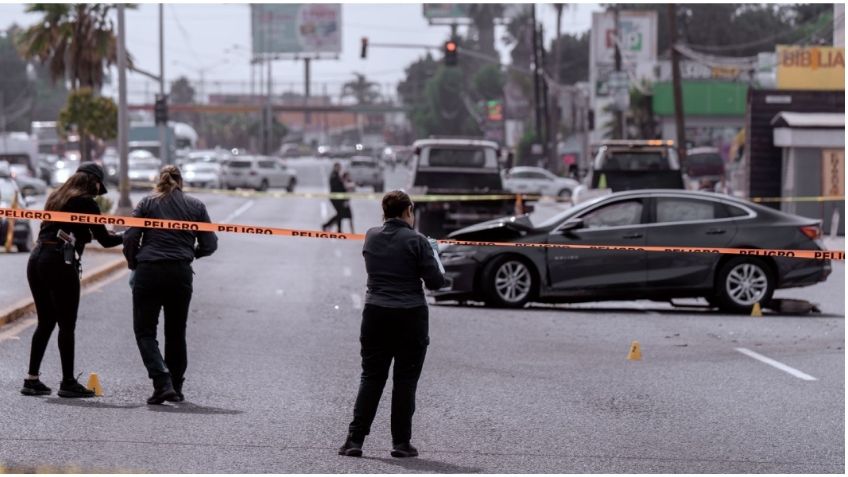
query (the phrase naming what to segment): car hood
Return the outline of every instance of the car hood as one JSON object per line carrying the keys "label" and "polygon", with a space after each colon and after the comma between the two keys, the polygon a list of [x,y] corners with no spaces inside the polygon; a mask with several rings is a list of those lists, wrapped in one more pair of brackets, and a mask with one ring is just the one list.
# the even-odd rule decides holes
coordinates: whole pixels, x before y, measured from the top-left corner
{"label": "car hood", "polygon": [[450,239],[464,240],[489,240],[489,241],[515,238],[523,236],[530,232],[535,231],[535,228],[527,215],[506,217],[491,220],[460,229],[448,235]]}

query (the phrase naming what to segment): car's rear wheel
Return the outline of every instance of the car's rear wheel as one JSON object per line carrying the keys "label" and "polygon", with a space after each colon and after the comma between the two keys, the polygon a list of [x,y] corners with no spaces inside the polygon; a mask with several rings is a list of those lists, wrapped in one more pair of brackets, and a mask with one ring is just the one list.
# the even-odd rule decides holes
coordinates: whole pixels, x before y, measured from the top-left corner
{"label": "car's rear wheel", "polygon": [[532,298],[536,289],[536,279],[529,265],[525,260],[512,256],[504,256],[494,260],[487,265],[483,275],[483,284],[486,297],[486,303],[491,306],[511,308],[520,308],[526,305]]}
{"label": "car's rear wheel", "polygon": [[291,178],[286,188],[286,191],[290,193],[294,192],[297,181],[295,178]]}
{"label": "car's rear wheel", "polygon": [[263,179],[260,184],[258,188],[255,190],[259,191],[261,191],[263,192],[268,190],[269,186],[269,184],[267,180],[265,179]]}
{"label": "car's rear wheel", "polygon": [[559,191],[558,196],[559,199],[563,201],[571,201],[572,197],[572,191],[569,189],[562,189],[564,190]]}
{"label": "car's rear wheel", "polygon": [[745,257],[734,257],[723,264],[717,276],[715,292],[715,303],[724,311],[736,313],[745,313],[750,312],[755,304],[766,305],[771,299],[774,291],[776,279],[773,272],[765,262],[757,258]]}

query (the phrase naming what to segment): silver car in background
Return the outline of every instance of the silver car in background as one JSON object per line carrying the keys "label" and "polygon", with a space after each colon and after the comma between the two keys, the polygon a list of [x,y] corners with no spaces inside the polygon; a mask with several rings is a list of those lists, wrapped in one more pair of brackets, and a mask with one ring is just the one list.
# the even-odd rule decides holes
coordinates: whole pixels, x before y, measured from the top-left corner
{"label": "silver car in background", "polygon": [[376,160],[368,156],[355,156],[351,158],[347,171],[349,172],[351,181],[357,186],[373,186],[375,192],[383,192],[385,183],[383,166]]}
{"label": "silver car in background", "polygon": [[203,188],[211,188],[216,189],[221,188],[221,175],[222,165],[216,162],[190,162],[182,166],[181,169],[184,184],[190,187]]}
{"label": "silver car in background", "polygon": [[532,194],[557,197],[564,200],[571,200],[574,190],[579,186],[579,182],[573,179],[560,177],[545,169],[538,167],[515,167],[504,173],[504,188],[513,193]]}
{"label": "silver car in background", "polygon": [[273,187],[285,188],[289,192],[293,192],[297,182],[297,174],[295,170],[289,167],[281,160],[273,157],[261,156],[240,156],[228,161],[222,166],[222,182],[224,187],[229,189],[242,188],[248,188],[263,191]]}

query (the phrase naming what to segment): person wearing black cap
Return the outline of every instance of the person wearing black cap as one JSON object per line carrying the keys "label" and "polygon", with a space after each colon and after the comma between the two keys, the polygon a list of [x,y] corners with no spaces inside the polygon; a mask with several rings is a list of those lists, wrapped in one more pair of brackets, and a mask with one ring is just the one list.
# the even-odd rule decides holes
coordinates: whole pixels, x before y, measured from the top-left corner
{"label": "person wearing black cap", "polygon": [[[154,391],[147,404],[158,405],[165,401],[184,402],[183,385],[187,364],[186,327],[193,286],[193,271],[191,266],[192,260],[213,254],[218,247],[215,233],[184,230],[147,229],[132,227],[124,233],[124,252],[130,269],[134,270],[131,282],[133,298],[133,323],[137,344],[144,364],[153,383]],[[206,207],[201,201],[182,193],[183,181],[180,170],[175,166],[169,165],[162,168],[154,193],[142,199],[133,212],[134,217],[201,222],[211,222]],[[163,309],[164,315],[165,354],[163,359],[157,340],[158,317]]]}
{"label": "person wearing black cap", "polygon": [[[32,341],[28,375],[21,390],[22,394],[31,396],[48,395],[53,391],[40,381],[40,366],[53,329],[58,325],[59,330],[58,341],[63,376],[58,393],[61,398],[86,398],[94,396],[94,392],[81,385],[74,376],[75,332],[80,294],[80,261],[86,245],[94,238],[105,247],[113,247],[122,244],[122,236],[108,231],[103,225],[95,224],[65,223],[44,221],[41,225],[36,246],[31,253],[27,268],[27,277],[36,307],[38,323]],[[48,197],[44,210],[83,213],[100,215],[100,209],[93,197],[106,193],[103,169],[95,163],[83,163],[71,177]]]}

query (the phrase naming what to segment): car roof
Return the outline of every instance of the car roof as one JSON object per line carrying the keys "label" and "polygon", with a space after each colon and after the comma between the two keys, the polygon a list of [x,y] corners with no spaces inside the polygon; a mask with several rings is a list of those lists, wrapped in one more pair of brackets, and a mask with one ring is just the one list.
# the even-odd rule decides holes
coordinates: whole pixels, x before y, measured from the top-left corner
{"label": "car roof", "polygon": [[719,154],[718,148],[712,147],[697,147],[687,151],[687,154]]}
{"label": "car roof", "polygon": [[545,169],[540,167],[528,166],[518,166],[510,169],[510,172],[540,172],[538,171],[546,172],[550,172]]}
{"label": "car roof", "polygon": [[750,206],[752,202],[729,195],[720,193],[703,191],[698,191],[675,189],[638,189],[640,190],[623,191],[614,193],[603,197],[608,198],[643,197],[649,196],[666,195],[672,195],[691,198],[701,199],[722,200],[736,203],[741,205]]}
{"label": "car roof", "polygon": [[446,139],[423,139],[415,141],[412,146],[413,147],[442,146],[465,146],[488,147],[498,149],[498,146],[496,142],[480,139],[468,139],[456,138],[450,139],[444,138]]}

